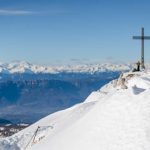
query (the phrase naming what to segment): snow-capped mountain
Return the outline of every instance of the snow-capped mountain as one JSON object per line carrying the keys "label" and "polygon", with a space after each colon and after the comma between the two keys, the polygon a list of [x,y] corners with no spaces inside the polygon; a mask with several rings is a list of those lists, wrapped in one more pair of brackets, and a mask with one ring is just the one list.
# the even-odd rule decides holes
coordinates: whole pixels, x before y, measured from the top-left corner
{"label": "snow-capped mountain", "polygon": [[99,90],[94,92],[82,103],[78,104],[73,107],[50,115],[42,119],[36,123],[32,125],[18,133],[8,138],[2,139],[0,141],[0,148],[3,150],[47,150],[91,150],[149,150],[150,148],[150,72],[144,71],[146,72],[141,72],[133,73],[131,72],[121,75],[119,79],[114,80]]}
{"label": "snow-capped mountain", "polygon": [[82,102],[92,91],[97,89],[107,83],[111,80],[117,78],[122,71],[129,70],[130,65],[121,64],[123,65],[106,63],[100,64],[91,64],[56,66],[51,65],[51,66],[34,65],[27,62],[22,61],[22,62],[16,61],[18,62],[4,63],[0,63],[0,118],[9,120],[14,123],[32,123],[51,113],[67,108],[75,104]]}
{"label": "snow-capped mountain", "polygon": [[15,61],[17,62],[5,63],[0,63],[0,73],[10,74],[17,73],[26,73],[30,74],[35,73],[50,73],[52,74],[66,72],[70,73],[69,72],[91,73],[99,72],[110,71],[119,71],[130,70],[132,65],[128,64],[115,64],[109,63],[93,64],[89,64],[71,65],[61,65],[57,66],[51,65],[47,66],[41,65],[37,65],[33,64],[23,61]]}

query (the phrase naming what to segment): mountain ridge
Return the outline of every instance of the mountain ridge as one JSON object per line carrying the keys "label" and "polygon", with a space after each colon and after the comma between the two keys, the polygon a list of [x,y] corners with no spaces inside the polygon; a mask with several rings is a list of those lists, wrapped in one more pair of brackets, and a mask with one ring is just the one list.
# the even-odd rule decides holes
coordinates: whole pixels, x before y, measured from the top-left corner
{"label": "mountain ridge", "polygon": [[[99,90],[94,92],[82,103],[76,105],[68,109],[61,111],[55,113],[43,118],[34,124],[14,135],[5,139],[0,139],[0,147],[4,150],[8,150],[8,148],[12,150],[19,150],[23,149],[36,150],[61,150],[77,150],[75,149],[82,150],[84,149],[89,150],[93,149],[94,150],[129,150],[133,149],[144,150],[150,150],[150,141],[149,143],[150,135],[150,118],[149,120],[150,112],[150,72],[144,71],[146,72],[125,73],[117,79],[112,81],[103,87]],[[35,138],[31,138],[35,135]]]}
{"label": "mountain ridge", "polygon": [[43,73],[47,73],[54,74],[66,72],[71,73],[93,73],[98,72],[115,71],[125,71],[130,70],[133,66],[133,64],[125,64],[107,63],[87,64],[83,64],[65,65],[38,65],[29,63],[25,61],[15,61],[17,62],[3,63],[1,61],[0,66],[0,73],[6,74],[23,73],[32,74]]}

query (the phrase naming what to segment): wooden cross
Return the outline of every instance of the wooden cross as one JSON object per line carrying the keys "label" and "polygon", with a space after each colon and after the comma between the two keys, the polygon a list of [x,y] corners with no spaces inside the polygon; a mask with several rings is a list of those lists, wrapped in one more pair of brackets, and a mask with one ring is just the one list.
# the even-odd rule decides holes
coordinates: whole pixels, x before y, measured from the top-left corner
{"label": "wooden cross", "polygon": [[145,69],[144,60],[144,40],[150,40],[150,36],[144,36],[144,28],[142,28],[141,31],[141,36],[133,36],[133,39],[139,40],[140,38],[141,42],[141,68],[144,69]]}

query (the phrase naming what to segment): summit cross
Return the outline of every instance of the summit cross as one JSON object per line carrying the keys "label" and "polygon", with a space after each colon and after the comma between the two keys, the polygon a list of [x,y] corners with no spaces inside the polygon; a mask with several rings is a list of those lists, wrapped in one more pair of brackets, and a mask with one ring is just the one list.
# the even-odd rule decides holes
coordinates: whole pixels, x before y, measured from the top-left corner
{"label": "summit cross", "polygon": [[133,39],[137,40],[141,40],[141,68],[144,69],[145,69],[144,60],[144,40],[150,40],[150,36],[144,36],[144,28],[141,28],[141,36],[133,36]]}

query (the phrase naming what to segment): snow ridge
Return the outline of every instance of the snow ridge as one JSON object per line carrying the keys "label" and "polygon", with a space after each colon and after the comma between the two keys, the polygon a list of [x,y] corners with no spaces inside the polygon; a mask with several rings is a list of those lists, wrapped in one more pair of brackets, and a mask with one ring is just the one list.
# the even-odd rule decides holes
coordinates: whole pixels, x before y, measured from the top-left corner
{"label": "snow ridge", "polygon": [[[119,79],[113,81],[106,85],[98,91],[93,92],[84,102],[76,105],[68,109],[55,113],[44,118],[32,125],[18,133],[10,137],[0,140],[0,148],[3,150],[24,150],[25,148],[28,150],[72,150],[84,150],[82,149],[91,150],[150,150],[150,74],[149,70],[144,72],[140,72],[134,73],[130,72],[122,74]],[[31,138],[35,133],[38,127],[41,129],[37,132],[35,138],[31,140]],[[52,128],[48,128],[49,125]]]}

